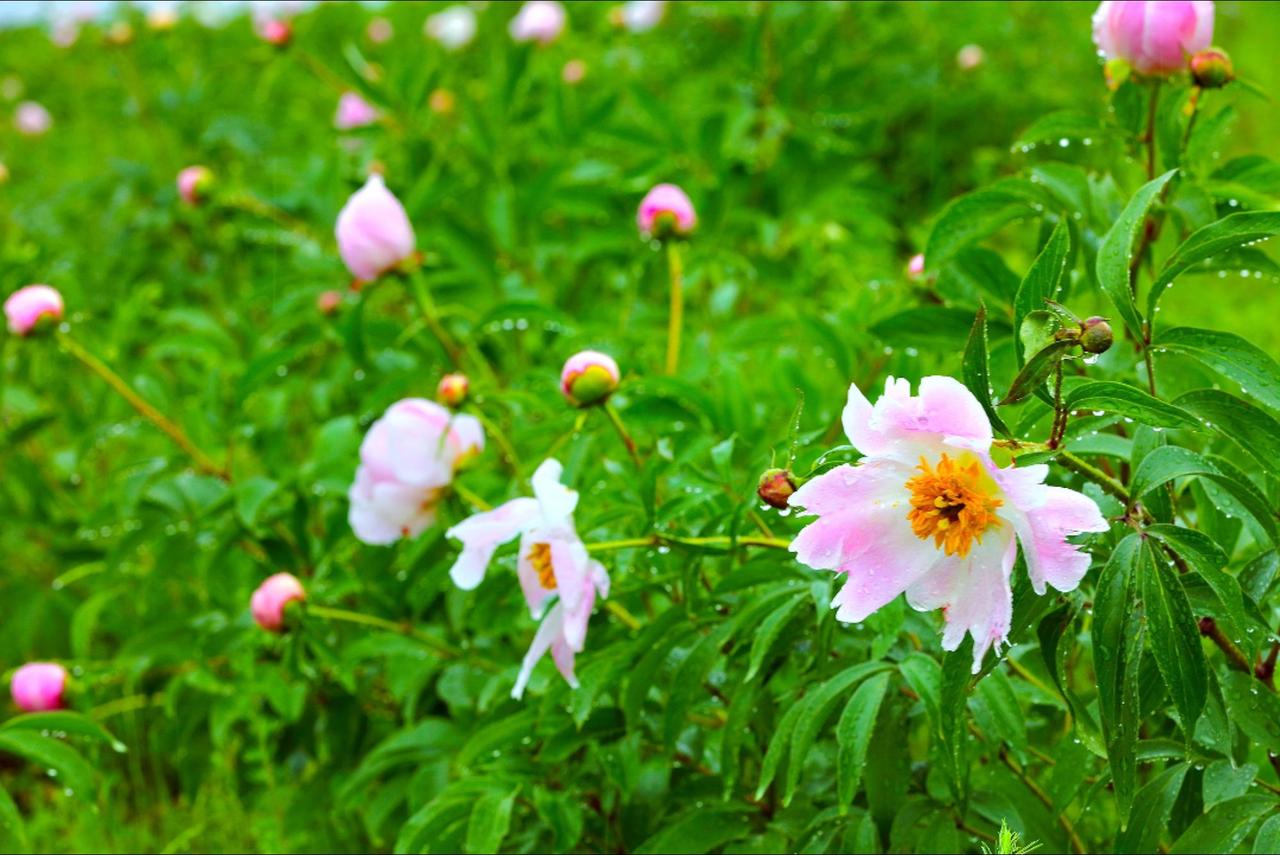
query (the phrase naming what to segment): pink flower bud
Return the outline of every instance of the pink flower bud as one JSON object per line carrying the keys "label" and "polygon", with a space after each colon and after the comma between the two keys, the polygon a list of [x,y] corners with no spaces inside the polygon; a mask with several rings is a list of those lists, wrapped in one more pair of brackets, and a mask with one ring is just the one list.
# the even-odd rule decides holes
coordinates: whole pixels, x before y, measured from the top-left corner
{"label": "pink flower bud", "polygon": [[910,258],[907,267],[907,273],[909,278],[914,279],[918,279],[924,275],[925,271],[925,259],[923,253],[917,253]]}
{"label": "pink flower bud", "polygon": [[448,50],[456,50],[470,43],[476,34],[477,26],[475,12],[467,6],[457,5],[448,8],[427,18],[424,27],[425,34]]}
{"label": "pink flower bud", "polygon": [[438,385],[437,396],[440,401],[451,408],[458,408],[465,402],[469,393],[469,380],[466,375],[459,373],[451,373],[442,377]]}
{"label": "pink flower bud", "polygon": [[576,85],[582,82],[586,75],[587,67],[583,60],[575,58],[567,61],[562,70],[562,80],[569,85]]}
{"label": "pink flower bud", "polygon": [[957,66],[962,70],[968,71],[978,67],[985,61],[985,52],[981,46],[974,44],[966,44],[960,48],[957,54],[956,59]]}
{"label": "pink flower bud", "polygon": [[1198,87],[1209,89],[1214,89],[1223,87],[1235,79],[1233,64],[1228,54],[1219,48],[1211,48],[1195,54],[1191,59],[1190,66],[1193,79]]}
{"label": "pink flower bud", "polygon": [[773,468],[764,472],[758,482],[757,493],[758,497],[769,505],[780,510],[788,508],[788,499],[796,492],[797,486],[792,473],[785,469]]}
{"label": "pink flower bud", "polygon": [[1169,75],[1185,68],[1189,56],[1209,47],[1212,39],[1214,20],[1214,4],[1208,0],[1106,0],[1098,8],[1093,18],[1093,39],[1100,53],[1108,59],[1120,58],[1129,62],[1138,73],[1146,75]]}
{"label": "pink flower bud", "polygon": [[356,92],[347,91],[340,97],[334,120],[335,127],[341,130],[348,130],[367,126],[376,122],[379,118],[379,112]]}
{"label": "pink flower bud", "polygon": [[339,292],[335,290],[326,290],[317,297],[317,307],[322,314],[328,316],[335,314],[341,305],[344,296]]}
{"label": "pink flower bud", "polygon": [[566,23],[566,15],[564,7],[560,3],[553,0],[530,0],[523,5],[518,13],[510,22],[509,29],[514,40],[518,42],[536,41],[544,45],[553,42],[561,35]]}
{"label": "pink flower bud", "polygon": [[11,680],[11,695],[18,707],[27,712],[46,712],[63,708],[68,673],[63,666],[55,663],[32,662],[25,665],[15,671]]}
{"label": "pink flower bud", "polygon": [[365,185],[351,196],[338,215],[335,232],[341,257],[350,271],[358,280],[372,281],[411,258],[415,252],[416,240],[412,226],[401,203],[386,187],[381,175],[375,174],[370,176]]}
{"label": "pink flower bud", "polygon": [[15,126],[19,133],[26,136],[40,136],[50,130],[52,123],[52,117],[46,108],[34,101],[23,101],[17,107],[15,113]]}
{"label": "pink flower bud", "polygon": [[621,7],[617,16],[617,23],[633,33],[642,33],[654,29],[662,20],[665,14],[667,3],[663,0],[628,0]]}
{"label": "pink flower bud", "polygon": [[685,236],[691,233],[697,225],[697,217],[691,201],[681,188],[673,184],[663,183],[655,186],[645,196],[638,207],[637,220],[638,227],[643,237]]}
{"label": "pink flower bud", "polygon": [[24,337],[33,331],[42,320],[47,318],[55,322],[61,319],[64,313],[64,304],[60,293],[50,285],[34,284],[26,286],[11,294],[4,304],[4,311],[10,332]]}
{"label": "pink flower bud", "polygon": [[272,45],[279,47],[287,45],[292,38],[293,30],[291,23],[286,20],[272,17],[258,20],[256,24],[256,30],[260,38]]}
{"label": "pink flower bud", "polygon": [[287,573],[277,573],[266,579],[251,596],[251,610],[254,621],[263,629],[273,632],[282,632],[285,624],[285,608],[288,603],[295,601],[304,601],[306,597],[305,590],[297,578]]}
{"label": "pink flower bud", "polygon": [[176,179],[177,189],[182,200],[189,205],[195,205],[207,198],[209,192],[212,188],[214,180],[213,172],[203,165],[194,165],[185,168],[180,171]]}
{"label": "pink flower bud", "polygon": [[589,350],[577,353],[570,357],[563,366],[561,378],[561,391],[572,405],[582,407],[602,403],[617,389],[621,377],[616,361],[607,354]]}
{"label": "pink flower bud", "polygon": [[446,116],[452,114],[456,106],[456,99],[452,92],[446,89],[440,88],[436,88],[430,95],[428,101],[428,106],[431,111],[439,115]]}
{"label": "pink flower bud", "polygon": [[378,17],[370,20],[366,28],[366,34],[370,41],[376,44],[383,44],[391,40],[394,34],[393,26],[387,18],[383,17]]}

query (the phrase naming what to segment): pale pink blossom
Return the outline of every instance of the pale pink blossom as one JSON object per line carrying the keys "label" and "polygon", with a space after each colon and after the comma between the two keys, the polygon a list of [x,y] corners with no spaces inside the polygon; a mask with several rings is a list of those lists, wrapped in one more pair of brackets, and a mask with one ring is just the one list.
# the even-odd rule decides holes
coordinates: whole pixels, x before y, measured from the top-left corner
{"label": "pale pink blossom", "polygon": [[1078,492],[1044,484],[1048,465],[998,468],[989,455],[993,437],[989,419],[973,394],[952,377],[923,377],[915,397],[907,380],[888,378],[883,396],[872,406],[855,385],[850,387],[842,423],[852,445],[864,455],[857,464],[843,464],[807,482],[790,498],[790,505],[817,517],[795,539],[790,548],[801,562],[818,570],[833,570],[848,577],[832,604],[842,622],[860,622],[904,592],[909,605],[919,611],[944,610],[943,649],[956,650],[967,632],[974,640],[974,673],[978,671],[986,651],[1007,641],[1012,611],[1010,576],[1020,541],[1033,590],[1042,595],[1048,585],[1062,592],[1076,589],[1090,565],[1091,557],[1066,539],[1081,533],[1106,531],[1107,525],[1094,501]]}
{"label": "pale pink blossom", "polygon": [[377,17],[370,20],[366,28],[366,34],[370,41],[376,44],[384,44],[392,39],[394,35],[394,29],[392,23],[386,17]]}
{"label": "pale pink blossom", "polygon": [[573,406],[584,406],[604,402],[617,388],[620,381],[620,372],[616,361],[609,355],[598,351],[586,350],[574,354],[563,365],[561,377],[561,391]]}
{"label": "pale pink blossom", "polygon": [[62,319],[64,312],[64,302],[59,292],[51,286],[43,284],[25,285],[7,298],[4,304],[4,312],[10,332],[24,337],[33,330],[42,319],[48,318],[56,321]]}
{"label": "pale pink blossom", "polygon": [[15,671],[11,679],[11,695],[17,706],[26,712],[45,712],[61,709],[64,705],[64,695],[69,674],[62,665],[54,663],[33,662],[22,666]]}
{"label": "pale pink blossom", "polygon": [[423,28],[426,35],[436,41],[448,50],[457,50],[467,45],[474,39],[477,29],[476,13],[468,6],[456,5],[428,17]]}
{"label": "pale pink blossom", "polygon": [[925,272],[925,256],[921,253],[917,253],[910,258],[907,267],[908,276],[913,279],[919,279]]}
{"label": "pale pink blossom", "polygon": [[377,109],[370,104],[356,92],[348,91],[340,96],[334,120],[334,126],[341,130],[349,130],[368,126],[378,121],[380,115]]}
{"label": "pale pink blossom", "polygon": [[176,183],[180,198],[189,205],[195,205],[204,199],[213,182],[213,173],[207,167],[200,165],[194,165],[182,169],[177,176]]}
{"label": "pale pink blossom", "polygon": [[292,38],[293,31],[292,24],[286,19],[275,17],[263,17],[256,20],[254,28],[261,39],[277,47],[286,45]]}
{"label": "pale pink blossom", "polygon": [[403,537],[415,537],[434,523],[437,515],[437,504],[459,468],[484,448],[484,434],[480,423],[472,416],[451,413],[439,404],[424,399],[410,398],[395,403],[370,427],[360,446],[360,464],[349,492],[350,507],[348,520],[357,538],[369,545],[387,545]]}
{"label": "pale pink blossom", "polygon": [[1209,47],[1212,41],[1214,22],[1214,3],[1209,0],[1105,0],[1093,16],[1093,39],[1100,53],[1108,59],[1122,59],[1130,63],[1138,73],[1151,75],[1167,75],[1186,68],[1189,56]]}
{"label": "pale pink blossom", "polygon": [[582,59],[574,58],[566,62],[562,69],[562,79],[567,85],[575,86],[583,81],[586,75],[587,69],[586,63]]}
{"label": "pale pink blossom", "polygon": [[620,22],[628,30],[634,33],[642,33],[654,29],[662,20],[665,14],[667,3],[663,0],[629,0],[621,6]]}
{"label": "pale pink blossom", "polygon": [[26,136],[39,136],[48,132],[52,125],[52,117],[48,110],[42,105],[33,101],[24,101],[17,105],[14,116],[14,124],[19,133]]}
{"label": "pale pink blossom", "polygon": [[273,632],[283,631],[285,624],[285,608],[290,602],[306,600],[305,590],[299,580],[291,574],[281,572],[268,577],[253,593],[250,605],[253,619],[263,629]]}
{"label": "pale pink blossom", "polygon": [[643,236],[660,235],[668,231],[683,236],[692,232],[697,224],[697,217],[691,201],[682,189],[676,185],[668,183],[655,185],[642,199],[637,212],[637,226]]}
{"label": "pale pink blossom", "polygon": [[518,42],[536,41],[542,44],[548,44],[559,38],[566,25],[566,13],[562,4],[553,0],[530,0],[523,5],[518,13],[510,22],[509,29],[514,40]]}
{"label": "pale pink blossom", "polygon": [[401,203],[386,187],[381,175],[375,174],[370,176],[365,185],[351,196],[338,215],[335,232],[341,257],[354,277],[364,281],[373,281],[414,255],[416,244],[413,228]]}
{"label": "pale pink blossom", "polygon": [[570,686],[578,688],[574,668],[575,655],[582,650],[596,595],[608,597],[609,575],[599,562],[591,559],[573,524],[579,493],[561,484],[562,464],[551,458],[539,465],[531,480],[534,498],[518,497],[492,510],[474,515],[448,530],[447,535],[462,542],[463,548],[450,573],[454,583],[464,590],[472,590],[481,582],[498,546],[520,536],[517,576],[533,618],[541,618],[552,595],[557,598],[532,640],[511,694],[520,699],[536,664],[549,649],[557,667]]}
{"label": "pale pink blossom", "polygon": [[978,67],[985,61],[985,51],[980,45],[974,44],[966,44],[960,48],[957,53],[956,60],[957,66],[962,70],[968,71]]}

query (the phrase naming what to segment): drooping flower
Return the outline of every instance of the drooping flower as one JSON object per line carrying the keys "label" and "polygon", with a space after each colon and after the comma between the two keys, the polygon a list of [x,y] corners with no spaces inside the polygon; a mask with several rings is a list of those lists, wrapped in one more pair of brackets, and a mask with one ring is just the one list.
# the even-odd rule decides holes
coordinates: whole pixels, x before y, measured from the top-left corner
{"label": "drooping flower", "polygon": [[377,121],[380,115],[377,109],[370,104],[356,92],[350,91],[344,93],[340,96],[334,119],[334,125],[337,129],[346,130],[369,126]]}
{"label": "drooping flower", "polygon": [[285,608],[290,602],[306,600],[305,590],[299,580],[291,574],[281,572],[268,577],[254,592],[251,598],[251,611],[254,621],[265,630],[272,632],[283,631],[285,624]]}
{"label": "drooping flower", "polygon": [[579,494],[561,483],[562,465],[552,458],[539,465],[531,480],[534,498],[518,497],[492,510],[476,514],[448,530],[447,536],[462,541],[463,549],[450,572],[454,583],[464,590],[474,589],[481,581],[498,546],[520,536],[517,576],[533,618],[541,618],[548,601],[554,594],[558,599],[546,614],[523,661],[512,695],[519,700],[536,664],[549,648],[560,673],[573,688],[579,686],[574,671],[575,654],[583,649],[588,624],[597,594],[607,598],[610,579],[604,567],[589,555],[574,526],[573,517]]}
{"label": "drooping flower", "polygon": [[43,319],[60,320],[64,313],[63,299],[59,292],[51,286],[42,284],[26,285],[9,296],[4,303],[4,311],[9,329],[12,333],[22,336],[29,334]]}
{"label": "drooping flower", "polygon": [[19,133],[25,136],[39,136],[48,132],[52,125],[52,118],[49,112],[43,105],[33,101],[25,101],[18,104],[14,116],[15,126]]}
{"label": "drooping flower", "polygon": [[416,240],[412,226],[401,203],[386,187],[382,175],[372,174],[362,188],[352,195],[338,215],[335,231],[340,254],[353,276],[363,281],[372,281],[414,256]]}
{"label": "drooping flower", "polygon": [[637,212],[637,225],[643,237],[655,236],[661,237],[671,234],[685,236],[692,232],[697,224],[697,217],[691,201],[682,189],[676,185],[668,183],[655,185],[642,199]]}
{"label": "drooping flower", "polygon": [[357,538],[370,545],[387,545],[399,539],[418,535],[435,521],[437,503],[459,468],[484,448],[484,434],[480,424],[473,416],[453,414],[438,404],[424,399],[410,398],[395,403],[370,427],[361,444],[359,465],[349,496],[351,505],[348,519]]}
{"label": "drooping flower", "polygon": [[424,27],[426,35],[439,43],[448,50],[456,50],[469,44],[473,39],[477,30],[476,14],[469,6],[455,5],[448,8],[427,18]]}
{"label": "drooping flower", "polygon": [[842,422],[850,441],[864,456],[856,465],[844,464],[809,481],[792,496],[789,504],[817,517],[794,540],[790,549],[809,567],[846,574],[847,579],[832,603],[841,622],[860,622],[905,591],[908,603],[918,611],[944,610],[943,649],[956,650],[967,631],[974,639],[974,672],[988,649],[1007,640],[1012,612],[1011,573],[1020,541],[1033,589],[1042,595],[1048,585],[1062,592],[1075,589],[1089,568],[1091,558],[1066,539],[1080,533],[1106,531],[1107,525],[1094,501],[1076,491],[1044,484],[1048,465],[998,468],[989,455],[993,437],[988,418],[975,397],[953,377],[924,377],[915,397],[907,380],[888,378],[883,396],[872,406],[855,385],[850,387]]}
{"label": "drooping flower", "polygon": [[27,712],[47,712],[63,708],[68,673],[62,665],[54,663],[33,662],[24,665],[16,670],[11,679],[11,695],[18,707]]}
{"label": "drooping flower", "polygon": [[575,406],[582,407],[602,403],[617,389],[620,381],[619,367],[614,359],[607,354],[597,351],[587,350],[576,353],[565,362],[561,376],[561,391],[569,402]]}
{"label": "drooping flower", "polygon": [[619,21],[628,31],[635,33],[642,33],[654,29],[662,20],[665,14],[667,5],[666,0],[629,0],[621,5]]}
{"label": "drooping flower", "polygon": [[566,13],[562,4],[553,0],[528,0],[511,21],[509,27],[511,35],[516,42],[536,41],[542,44],[548,44],[554,41],[561,35],[566,23]]}
{"label": "drooping flower", "polygon": [[1214,21],[1214,3],[1209,0],[1105,0],[1098,8],[1092,19],[1093,39],[1100,53],[1109,60],[1122,59],[1130,63],[1138,73],[1150,75],[1168,75],[1186,68],[1190,56],[1209,47],[1212,41]]}
{"label": "drooping flower", "polygon": [[212,171],[207,167],[200,165],[193,165],[185,168],[180,171],[176,179],[177,188],[181,199],[188,205],[196,205],[206,197],[213,184],[214,178]]}

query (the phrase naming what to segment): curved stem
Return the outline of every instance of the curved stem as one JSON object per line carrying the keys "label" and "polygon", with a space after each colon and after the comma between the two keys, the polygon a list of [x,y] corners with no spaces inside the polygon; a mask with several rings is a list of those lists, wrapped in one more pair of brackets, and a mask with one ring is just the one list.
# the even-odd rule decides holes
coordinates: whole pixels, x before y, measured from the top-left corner
{"label": "curved stem", "polygon": [[484,499],[456,480],[452,484],[454,491],[463,499],[481,511],[486,511],[492,509],[492,505]]}
{"label": "curved stem", "polygon": [[123,379],[101,360],[76,341],[68,334],[60,331],[58,335],[59,341],[65,350],[108,384],[140,414],[163,432],[191,457],[199,469],[223,480],[230,480],[230,474],[197,446],[178,425],[138,395]]}
{"label": "curved stem", "polygon": [[286,212],[277,206],[246,192],[235,192],[216,198],[223,206],[271,221],[301,238],[319,244],[320,240],[312,231],[308,223]]}
{"label": "curved stem", "polygon": [[411,637],[422,642],[436,650],[444,658],[457,658],[462,655],[460,650],[447,642],[434,636],[421,632],[408,623],[402,623],[371,615],[344,609],[323,606],[307,603],[305,609],[307,614],[324,619],[373,627]]}
{"label": "curved stem", "polygon": [[673,375],[677,372],[680,354],[683,317],[683,265],[678,241],[672,240],[667,243],[668,262],[670,283],[670,305],[665,369],[667,375]]}
{"label": "curved stem", "polygon": [[698,547],[708,546],[743,547],[753,547],[787,549],[791,545],[789,540],[778,538],[747,536],[734,538],[729,536],[683,537],[668,535],[654,534],[650,536],[592,543],[586,545],[588,552],[598,552],[668,545],[678,545]]}
{"label": "curved stem", "polygon": [[499,448],[501,457],[512,474],[518,474],[520,467],[520,462],[513,446],[504,433],[493,420],[488,417],[479,407],[475,406],[468,409],[482,424],[487,434],[493,437]]}
{"label": "curved stem", "polygon": [[462,368],[462,351],[440,321],[439,314],[425,281],[420,271],[416,270],[405,277],[416,300],[423,320],[455,367]]}
{"label": "curved stem", "polygon": [[634,440],[626,428],[620,416],[612,404],[606,402],[601,406],[618,434],[637,469],[641,469],[643,465]]}
{"label": "curved stem", "polygon": [[1058,451],[1057,458],[1063,466],[1095,482],[1107,492],[1123,502],[1127,507],[1130,502],[1130,495],[1127,489],[1118,481],[1071,452],[1065,451]]}

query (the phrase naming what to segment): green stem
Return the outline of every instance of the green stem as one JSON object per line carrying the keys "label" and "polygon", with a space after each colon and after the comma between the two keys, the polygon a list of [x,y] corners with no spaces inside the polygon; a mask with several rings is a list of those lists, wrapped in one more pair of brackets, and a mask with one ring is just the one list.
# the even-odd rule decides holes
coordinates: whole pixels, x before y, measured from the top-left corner
{"label": "green stem", "polygon": [[611,404],[606,401],[602,407],[619,436],[637,469],[641,469],[643,465],[634,440],[626,428],[619,414]]}
{"label": "green stem", "polygon": [[456,480],[452,484],[454,491],[463,499],[480,511],[487,511],[492,509],[492,505],[484,499]]}
{"label": "green stem", "polygon": [[672,240],[667,243],[669,275],[670,279],[670,306],[665,370],[667,375],[673,375],[677,373],[680,356],[684,301],[683,294],[683,266],[678,241]]}
{"label": "green stem", "polygon": [[455,367],[462,369],[462,351],[440,321],[439,314],[423,276],[420,271],[415,270],[406,277],[418,305],[423,319],[441,347]]}
{"label": "green stem", "polygon": [[481,423],[488,435],[492,436],[499,447],[501,457],[512,474],[518,474],[520,467],[520,462],[513,446],[504,433],[479,407],[475,406],[469,409]]}
{"label": "green stem", "polygon": [[1147,181],[1154,179],[1156,166],[1156,120],[1161,82],[1157,77],[1152,85],[1148,115],[1147,128],[1145,138],[1147,145]]}
{"label": "green stem", "polygon": [[216,198],[225,207],[269,220],[303,239],[318,244],[322,242],[312,231],[309,224],[289,214],[278,207],[247,192],[234,192]]}
{"label": "green stem", "polygon": [[791,541],[785,539],[753,536],[733,537],[728,536],[684,537],[656,534],[643,537],[590,543],[585,546],[589,552],[598,552],[667,545],[700,546],[752,547],[788,549]]}
{"label": "green stem", "polygon": [[322,606],[308,603],[305,610],[308,615],[324,619],[373,627],[411,637],[422,642],[436,650],[444,658],[457,658],[461,656],[461,651],[447,642],[434,636],[419,631],[407,623],[401,623],[378,617],[344,609]]}
{"label": "green stem", "polygon": [[1064,450],[1057,453],[1057,459],[1065,467],[1095,482],[1107,492],[1123,502],[1127,507],[1130,502],[1130,495],[1128,491],[1121,483],[1073,453]]}

